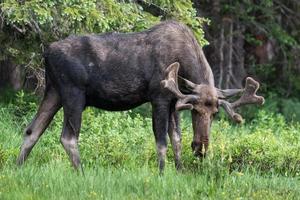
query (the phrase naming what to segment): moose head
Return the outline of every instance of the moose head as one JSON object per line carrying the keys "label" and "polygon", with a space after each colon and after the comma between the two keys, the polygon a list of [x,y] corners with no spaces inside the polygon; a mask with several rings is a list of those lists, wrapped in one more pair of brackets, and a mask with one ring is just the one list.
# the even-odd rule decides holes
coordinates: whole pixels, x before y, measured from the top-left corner
{"label": "moose head", "polygon": [[[234,122],[241,123],[243,120],[242,116],[234,111],[240,106],[248,104],[257,104],[262,105],[265,99],[261,96],[257,96],[256,93],[259,88],[259,83],[247,76],[246,80],[245,89],[232,89],[222,90],[206,84],[196,84],[179,76],[178,75],[180,64],[176,62],[170,65],[169,65],[165,72],[165,79],[161,81],[161,86],[174,94],[178,100],[176,104],[176,110],[182,110],[187,109],[192,111],[192,118],[194,135],[191,146],[195,156],[203,156],[208,149],[210,129],[214,114],[218,112],[220,106],[224,108]],[[239,99],[233,102],[229,102],[227,99],[237,95],[241,95]],[[185,92],[183,93],[179,90],[178,79],[184,87]]]}

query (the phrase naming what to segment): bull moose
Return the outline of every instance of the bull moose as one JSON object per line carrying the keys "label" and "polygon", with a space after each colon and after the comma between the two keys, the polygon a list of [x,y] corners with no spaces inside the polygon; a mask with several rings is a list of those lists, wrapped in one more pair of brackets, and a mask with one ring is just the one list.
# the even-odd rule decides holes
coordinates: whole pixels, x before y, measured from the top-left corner
{"label": "bull moose", "polygon": [[[61,136],[61,143],[68,154],[72,164],[76,168],[80,167],[80,159],[78,147],[78,141],[83,110],[88,106],[92,106],[111,111],[119,111],[131,109],[147,102],[151,102],[152,110],[153,129],[157,148],[159,171],[163,172],[167,147],[167,134],[169,135],[175,158],[175,167],[180,170],[181,166],[180,156],[181,152],[181,136],[178,111],[185,109],[191,110],[194,136],[191,146],[195,156],[204,155],[208,148],[211,123],[214,115],[218,110],[220,104],[234,121],[241,122],[242,117],[235,112],[235,108],[247,104],[263,104],[264,98],[255,94],[260,85],[251,78],[246,78],[246,85],[244,89],[232,89],[222,90],[215,87],[213,74],[202,50],[190,29],[186,26],[175,21],[165,21],[145,31],[134,33],[108,33],[97,35],[71,36],[65,39],[50,44],[44,54],[46,83],[45,92],[37,113],[32,121],[25,131],[24,140],[16,163],[23,164],[34,146],[60,108],[63,107],[64,115],[63,129]],[[232,103],[226,100],[230,97],[240,95],[238,100]]]}

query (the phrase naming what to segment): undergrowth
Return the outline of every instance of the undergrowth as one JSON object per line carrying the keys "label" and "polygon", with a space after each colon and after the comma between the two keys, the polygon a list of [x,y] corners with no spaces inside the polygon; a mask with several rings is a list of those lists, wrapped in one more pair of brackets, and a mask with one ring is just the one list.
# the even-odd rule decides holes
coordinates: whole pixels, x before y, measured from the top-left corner
{"label": "undergrowth", "polygon": [[[96,176],[115,185],[118,179],[125,184],[132,184],[126,189],[137,192],[137,196],[132,195],[121,189],[127,199],[143,199],[141,190],[148,190],[142,187],[147,187],[150,191],[155,188],[155,182],[162,181],[157,184],[163,187],[173,177],[175,182],[179,183],[181,178],[185,181],[181,184],[184,189],[183,194],[196,200],[198,195],[210,198],[223,198],[239,197],[237,191],[228,196],[227,190],[231,184],[233,188],[240,190],[240,197],[256,198],[266,196],[272,199],[278,196],[284,198],[288,197],[296,198],[300,191],[294,190],[294,184],[299,184],[300,170],[300,124],[293,122],[287,122],[282,115],[269,112],[260,108],[253,120],[249,120],[241,125],[235,125],[221,117],[213,122],[209,152],[204,159],[198,159],[193,156],[190,145],[192,138],[192,129],[188,113],[182,114],[181,124],[183,139],[182,159],[184,168],[181,173],[175,173],[172,149],[169,145],[167,158],[166,175],[162,178],[157,177],[158,172],[154,139],[150,117],[142,115],[135,111],[117,112],[107,112],[91,108],[87,108],[84,113],[79,143],[82,162],[88,180],[83,178],[70,168],[70,164],[62,146],[59,141],[62,125],[63,114],[60,110],[43,136],[34,148],[24,168],[16,168],[15,163],[22,140],[22,133],[33,117],[37,108],[35,99],[28,101],[26,94],[18,94],[17,98],[9,103],[0,104],[0,130],[1,134],[0,141],[0,184],[24,184],[35,185],[33,179],[41,179],[52,184],[56,177],[47,177],[67,174],[77,180],[68,187],[72,192],[78,186],[76,181],[99,184],[104,188],[108,187],[89,176]],[[93,197],[94,193],[89,191],[94,191],[98,199],[119,197],[119,193],[114,196],[106,196],[98,186],[92,186],[96,188],[86,188],[84,192],[79,194],[83,199]],[[167,189],[163,193],[172,199],[176,199],[174,195],[169,194]],[[42,185],[38,184],[37,193],[42,191]],[[58,190],[55,185],[51,185],[51,190]],[[179,200],[182,194],[177,190]],[[148,197],[156,200],[156,195]],[[189,191],[184,184],[190,185]],[[199,189],[200,185],[208,190]],[[268,184],[271,188],[263,189]],[[39,198],[44,199],[42,192]],[[0,189],[0,199],[3,194]],[[115,195],[111,190],[110,195]],[[150,185],[144,182],[148,180]],[[12,198],[13,196],[2,196]],[[54,170],[55,174],[50,175]],[[70,177],[66,179],[72,181]]]}

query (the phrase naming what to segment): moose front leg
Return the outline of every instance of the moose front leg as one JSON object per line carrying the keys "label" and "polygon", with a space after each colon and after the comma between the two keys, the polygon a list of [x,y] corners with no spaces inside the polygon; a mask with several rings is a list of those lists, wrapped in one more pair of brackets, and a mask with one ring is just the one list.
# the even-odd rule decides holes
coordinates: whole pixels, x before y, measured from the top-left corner
{"label": "moose front leg", "polygon": [[168,132],[169,136],[172,146],[174,154],[175,162],[175,166],[177,170],[181,170],[182,166],[181,161],[181,134],[179,118],[179,114],[175,109],[175,105],[173,106],[171,106],[170,111],[171,109],[169,120],[169,127]]}
{"label": "moose front leg", "polygon": [[78,147],[78,141],[81,124],[82,113],[84,109],[85,105],[85,97],[83,92],[78,89],[70,88],[71,89],[67,89],[68,93],[66,92],[69,96],[64,97],[63,102],[64,116],[64,120],[63,129],[61,137],[61,142],[64,148],[69,156],[71,162],[75,169],[77,169],[82,166],[80,164],[80,159]]}
{"label": "moose front leg", "polygon": [[152,116],[153,120],[152,125],[153,123],[153,129],[155,137],[156,144],[158,157],[158,162],[160,173],[161,174],[162,174],[165,166],[165,160],[167,149],[167,133],[168,129],[169,113],[169,103],[167,103],[162,101],[158,101],[156,102],[152,102],[152,111],[153,109]]}

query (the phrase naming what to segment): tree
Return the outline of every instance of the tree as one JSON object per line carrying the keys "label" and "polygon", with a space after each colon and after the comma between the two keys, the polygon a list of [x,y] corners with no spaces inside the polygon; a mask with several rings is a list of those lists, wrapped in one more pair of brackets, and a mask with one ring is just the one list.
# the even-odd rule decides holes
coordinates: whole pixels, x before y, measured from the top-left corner
{"label": "tree", "polygon": [[286,1],[282,0],[244,0],[238,1],[212,0],[199,1],[193,0],[199,16],[206,17],[212,21],[206,29],[206,37],[211,44],[205,48],[208,59],[213,69],[216,79],[216,83],[219,87],[226,88],[236,86],[240,87],[244,78],[248,73],[260,79],[265,85],[264,89],[267,91],[274,91],[279,94],[287,96],[291,95],[298,96],[300,87],[299,82],[299,52],[300,2],[296,0],[290,0]]}
{"label": "tree", "polygon": [[1,14],[0,40],[3,48],[0,51],[0,60],[9,60],[20,67],[27,74],[33,75],[39,79],[38,85],[42,85],[43,81],[43,65],[42,54],[47,45],[52,42],[73,34],[100,33],[112,31],[128,32],[131,31],[141,31],[157,23],[162,19],[176,19],[187,24],[193,29],[198,40],[201,44],[205,44],[206,42],[202,28],[203,19],[196,17],[196,12],[192,5],[192,1],[187,1],[175,0],[171,2],[166,0],[146,1],[139,0],[137,1],[131,0],[126,1],[108,0],[97,1],[95,0],[69,0],[65,1],[55,0],[32,0],[28,1],[10,0],[6,0],[0,4]]}

